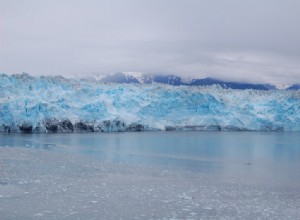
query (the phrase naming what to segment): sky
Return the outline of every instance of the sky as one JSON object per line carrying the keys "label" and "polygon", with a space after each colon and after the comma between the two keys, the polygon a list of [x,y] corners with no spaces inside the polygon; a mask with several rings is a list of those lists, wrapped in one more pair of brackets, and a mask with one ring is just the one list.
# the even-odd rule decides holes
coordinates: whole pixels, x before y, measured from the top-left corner
{"label": "sky", "polygon": [[28,0],[24,1],[14,0],[0,0],[0,72],[10,74],[26,72],[33,75],[62,75],[68,77],[104,74],[118,72],[138,72],[176,74],[182,76],[195,78],[212,77],[228,80],[251,82],[288,83],[300,83],[300,0],[294,0],[113,0]]}

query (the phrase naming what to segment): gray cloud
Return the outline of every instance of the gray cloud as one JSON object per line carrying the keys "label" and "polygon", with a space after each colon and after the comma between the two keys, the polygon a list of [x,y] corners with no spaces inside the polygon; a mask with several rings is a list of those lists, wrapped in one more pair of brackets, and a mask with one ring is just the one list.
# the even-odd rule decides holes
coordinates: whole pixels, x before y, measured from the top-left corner
{"label": "gray cloud", "polygon": [[61,74],[67,76],[86,74],[91,73],[98,74],[122,71],[132,71],[176,73],[192,77],[201,77],[210,76],[225,79],[261,82],[300,82],[300,30],[298,26],[300,19],[300,1],[294,0],[254,0],[250,1],[228,0],[115,0],[100,1],[66,0],[61,1],[49,0],[40,1],[36,0],[19,1],[15,0],[0,0],[0,72],[15,73],[23,71],[38,75],[45,74]]}

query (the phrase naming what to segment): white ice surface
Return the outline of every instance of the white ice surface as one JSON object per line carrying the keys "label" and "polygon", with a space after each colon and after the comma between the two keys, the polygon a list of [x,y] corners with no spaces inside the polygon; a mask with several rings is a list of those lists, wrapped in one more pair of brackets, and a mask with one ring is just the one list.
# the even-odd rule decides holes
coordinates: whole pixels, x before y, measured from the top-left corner
{"label": "white ice surface", "polygon": [[34,77],[24,74],[11,76],[3,74],[0,77],[0,130],[5,131],[5,128],[10,127],[10,131],[19,131],[19,126],[25,123],[30,125],[38,131],[46,131],[43,123],[46,119],[69,120],[73,123],[82,121],[95,127],[105,120],[118,120],[128,125],[134,123],[143,125],[146,130],[164,130],[168,127],[185,130],[208,130],[212,129],[223,130],[280,130],[291,131],[300,130],[300,91],[267,91],[223,89],[217,86],[201,87],[172,86],[159,84],[146,85],[134,84],[107,84],[95,82],[66,79],[62,77]]}

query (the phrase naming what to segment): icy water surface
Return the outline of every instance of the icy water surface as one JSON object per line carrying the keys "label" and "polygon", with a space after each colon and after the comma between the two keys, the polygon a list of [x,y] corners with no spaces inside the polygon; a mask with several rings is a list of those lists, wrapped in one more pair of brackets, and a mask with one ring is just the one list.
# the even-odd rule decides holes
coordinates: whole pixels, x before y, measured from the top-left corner
{"label": "icy water surface", "polygon": [[300,132],[276,132],[272,133],[246,132],[144,132],[142,133],[98,133],[64,134],[30,134],[0,135],[0,219],[300,219]]}

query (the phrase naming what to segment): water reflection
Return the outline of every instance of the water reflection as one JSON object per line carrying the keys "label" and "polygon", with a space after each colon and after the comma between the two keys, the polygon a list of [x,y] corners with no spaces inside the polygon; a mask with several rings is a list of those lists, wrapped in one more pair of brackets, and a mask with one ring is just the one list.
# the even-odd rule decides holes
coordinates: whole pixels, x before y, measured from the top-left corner
{"label": "water reflection", "polygon": [[20,147],[37,149],[50,150],[55,148],[57,144],[53,143],[48,143],[43,137],[41,141],[40,138],[42,136],[35,134],[0,134],[0,148],[3,147]]}
{"label": "water reflection", "polygon": [[294,163],[298,166],[300,159],[300,135],[296,132],[263,133],[257,132],[144,132],[142,133],[90,133],[68,134],[41,134],[27,135],[23,134],[5,135],[1,135],[0,142],[0,147],[23,147],[82,154],[103,160],[118,163],[160,165],[181,167],[194,170],[222,170],[225,164],[234,164],[251,165],[256,163],[262,163],[276,167],[280,164],[289,164]]}

